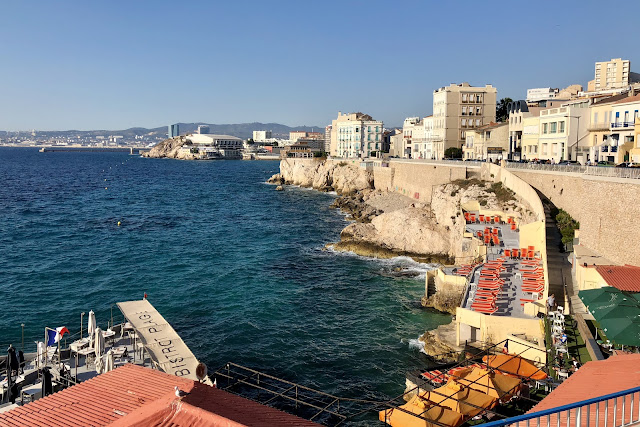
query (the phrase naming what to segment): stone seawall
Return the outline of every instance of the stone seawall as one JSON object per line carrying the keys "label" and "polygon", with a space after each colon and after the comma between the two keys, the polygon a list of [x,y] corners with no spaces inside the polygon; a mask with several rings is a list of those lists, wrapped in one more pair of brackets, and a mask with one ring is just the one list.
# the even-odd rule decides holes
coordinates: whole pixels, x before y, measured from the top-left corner
{"label": "stone seawall", "polygon": [[640,198],[640,180],[607,178],[573,173],[558,173],[542,171],[527,171],[516,169],[509,169],[510,172],[524,180],[550,200],[555,206],[568,212],[572,217],[580,222],[580,243],[608,258],[621,264],[640,265],[640,252],[633,250],[640,240],[640,227],[636,226],[636,221],[640,216],[640,206],[637,202]]}

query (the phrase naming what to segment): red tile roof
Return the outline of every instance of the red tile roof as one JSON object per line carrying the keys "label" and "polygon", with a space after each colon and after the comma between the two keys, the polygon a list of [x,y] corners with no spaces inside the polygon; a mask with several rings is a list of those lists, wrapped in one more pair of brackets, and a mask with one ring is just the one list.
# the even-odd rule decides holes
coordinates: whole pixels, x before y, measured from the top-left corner
{"label": "red tile roof", "polygon": [[[258,426],[263,425],[285,425],[314,426],[314,423],[209,386],[154,370],[129,364],[29,404],[0,414],[0,426],[51,426],[68,425],[72,426],[121,425],[147,425],[151,426],[172,425],[176,426],[215,425],[233,426],[238,425]],[[181,398],[175,396],[175,386],[189,394]]]}
{"label": "red tile roof", "polygon": [[609,265],[599,265],[595,267],[597,271],[608,285],[623,291],[634,292],[640,292],[640,267],[628,265],[623,266]]}
{"label": "red tile roof", "polygon": [[[533,408],[528,412],[531,413],[553,408],[637,387],[640,382],[640,354],[630,354],[613,356],[606,360],[588,362],[561,384]],[[595,426],[595,405],[591,405],[590,412],[590,424]],[[599,425],[604,425],[604,405],[600,404]],[[622,399],[619,397],[617,420],[621,420]],[[608,424],[613,425],[613,409],[610,403]],[[566,413],[562,413],[559,425],[566,426]],[[572,412],[571,426],[575,423],[575,411]],[[556,425],[557,419],[554,414],[551,421],[552,425]],[[630,407],[630,399],[627,395],[626,406]],[[582,409],[583,417],[586,417],[586,410]]]}

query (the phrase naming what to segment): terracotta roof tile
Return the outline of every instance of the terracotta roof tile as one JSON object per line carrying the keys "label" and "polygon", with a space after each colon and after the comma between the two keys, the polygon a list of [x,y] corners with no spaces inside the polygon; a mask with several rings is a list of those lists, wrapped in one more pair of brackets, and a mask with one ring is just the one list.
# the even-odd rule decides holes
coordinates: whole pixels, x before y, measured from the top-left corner
{"label": "terracotta roof tile", "polygon": [[[613,356],[606,360],[588,362],[561,384],[533,408],[528,412],[531,413],[558,407],[601,396],[637,387],[640,382],[640,354],[631,354]],[[590,406],[590,424],[595,426],[595,405]],[[604,404],[600,404],[599,425],[604,425]],[[560,426],[566,426],[566,412],[560,416]],[[618,401],[618,408],[617,419],[620,420],[622,415],[621,410],[621,397]],[[608,424],[613,425],[613,410],[610,406]],[[575,425],[575,410],[571,416],[571,425]],[[551,424],[556,425],[557,419],[554,414],[551,418]],[[630,399],[628,395],[625,402],[628,408],[630,404]],[[584,409],[582,414],[587,414]]]}
{"label": "terracotta roof tile", "polygon": [[599,265],[595,267],[597,271],[608,285],[623,291],[634,292],[640,292],[640,267],[628,265],[623,266],[609,265]]}
{"label": "terracotta roof tile", "polygon": [[[118,425],[185,426],[212,425],[236,426],[289,425],[309,426],[317,425],[311,422],[195,381],[170,375],[162,372],[129,364],[21,407],[0,414],[0,426],[92,426],[114,424]],[[175,396],[174,386],[189,394],[181,398]]]}

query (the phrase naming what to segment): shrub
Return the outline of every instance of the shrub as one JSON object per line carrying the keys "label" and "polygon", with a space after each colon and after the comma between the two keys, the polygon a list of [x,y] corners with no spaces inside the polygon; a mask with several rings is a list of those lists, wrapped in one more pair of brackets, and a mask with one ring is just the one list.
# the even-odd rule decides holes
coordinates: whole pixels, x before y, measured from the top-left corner
{"label": "shrub", "polygon": [[574,220],[565,210],[560,209],[555,216],[556,223],[559,230],[562,236],[562,243],[566,245],[567,244],[572,242],[575,234],[575,230],[579,229],[580,225],[578,221]]}

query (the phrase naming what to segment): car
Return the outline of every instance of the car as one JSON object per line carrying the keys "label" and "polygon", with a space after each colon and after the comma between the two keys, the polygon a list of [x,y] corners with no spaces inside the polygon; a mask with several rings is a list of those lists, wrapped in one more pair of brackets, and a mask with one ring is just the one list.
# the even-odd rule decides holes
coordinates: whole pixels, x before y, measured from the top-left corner
{"label": "car", "polygon": [[613,162],[605,161],[599,161],[597,164],[597,166],[602,167],[610,167],[614,166],[614,164]]}

